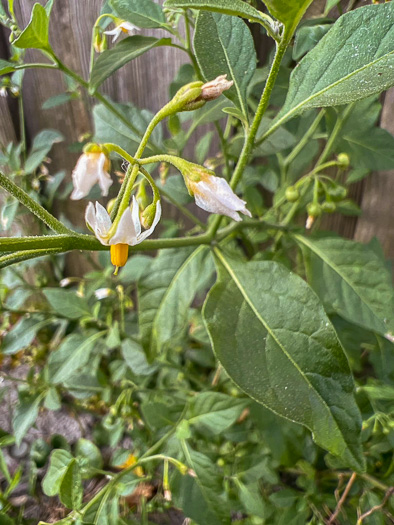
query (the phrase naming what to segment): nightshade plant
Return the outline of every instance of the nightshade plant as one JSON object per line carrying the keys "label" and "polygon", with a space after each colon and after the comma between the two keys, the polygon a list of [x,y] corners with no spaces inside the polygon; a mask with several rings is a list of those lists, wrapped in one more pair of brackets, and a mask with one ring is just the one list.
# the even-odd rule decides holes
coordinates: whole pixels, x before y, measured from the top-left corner
{"label": "nightshade plant", "polygon": [[[347,187],[377,169],[394,169],[394,137],[375,125],[381,109],[377,95],[394,85],[394,2],[352,8],[337,19],[302,20],[312,0],[248,2],[240,0],[166,0],[163,8],[149,0],[107,0],[92,32],[90,78],[85,80],[69,69],[54,52],[47,36],[53,1],[34,5],[28,26],[20,31],[10,0],[8,13],[0,6],[0,20],[11,32],[13,59],[0,62],[3,89],[21,88],[22,71],[32,68],[60,69],[72,84],[75,97],[81,87],[98,101],[93,111],[94,137],[85,145],[72,176],[74,187],[71,199],[86,198],[97,183],[108,203],[87,203],[86,222],[94,235],[75,231],[51,214],[25,178],[36,171],[50,149],[36,144],[18,169],[12,168],[10,145],[0,160],[10,173],[0,172],[0,186],[49,228],[37,237],[0,237],[0,268],[74,250],[108,252],[119,275],[114,278],[103,253],[98,256],[99,269],[86,277],[78,294],[52,287],[42,289],[48,305],[4,328],[3,353],[11,356],[35,343],[46,329],[51,342],[26,381],[14,418],[14,436],[4,434],[0,447],[14,441],[19,445],[36,418],[40,406],[58,411],[63,397],[71,396],[80,409],[104,408],[105,418],[96,434],[97,442],[117,447],[125,433],[132,437],[135,452],[113,464],[122,469],[116,473],[103,463],[99,448],[81,439],[73,452],[61,447],[52,451],[42,487],[46,496],[57,496],[69,511],[61,523],[135,523],[123,502],[141,484],[163,477],[153,505],[173,504],[198,525],[238,523],[385,523],[391,516],[394,428],[387,403],[393,399],[394,370],[392,360],[394,326],[391,276],[376,240],[366,246],[319,230],[322,215],[332,213],[358,214],[358,208],[347,196]],[[129,104],[117,105],[99,92],[100,85],[121,66],[157,46],[177,46],[190,58],[170,87],[170,101],[154,116]],[[194,226],[177,236],[159,236],[163,200],[171,202]],[[250,25],[257,24],[273,44],[268,66],[258,68]],[[195,129],[210,122],[215,124],[198,142],[192,160],[182,154]],[[89,499],[83,499],[83,480],[105,474],[110,480]],[[14,292],[4,276],[3,311],[18,312],[23,301],[6,298]],[[126,165],[122,186],[116,190],[110,164]],[[24,62],[25,49],[39,49],[46,59],[41,63]],[[169,34],[165,38],[143,36],[144,28],[160,28]],[[191,196],[198,206],[211,213],[206,222],[194,215]],[[3,513],[15,514],[7,489],[2,496]],[[141,497],[141,523],[148,523],[146,501]],[[127,36],[108,49],[107,35],[122,36]],[[137,286],[138,319],[131,301]],[[208,159],[210,149],[220,144],[220,154]],[[334,492],[337,483],[344,494],[335,501]],[[163,139],[163,121],[167,121],[169,138]],[[7,483],[14,482],[2,460]],[[155,258],[139,254],[158,250]],[[327,13],[338,2],[327,1]],[[352,372],[357,374],[357,400]]]}

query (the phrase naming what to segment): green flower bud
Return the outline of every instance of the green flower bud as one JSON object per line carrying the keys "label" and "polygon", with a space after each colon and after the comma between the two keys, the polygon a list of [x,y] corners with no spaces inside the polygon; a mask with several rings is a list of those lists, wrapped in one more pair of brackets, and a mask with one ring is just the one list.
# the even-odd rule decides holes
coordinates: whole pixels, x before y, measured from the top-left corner
{"label": "green flower bud", "polygon": [[308,216],[316,218],[322,214],[322,209],[319,203],[314,202],[310,202],[307,206],[307,210]]}
{"label": "green flower bud", "polygon": [[149,229],[152,225],[155,218],[156,212],[156,203],[151,204],[145,208],[141,215],[141,222],[142,226],[146,229]]}
{"label": "green flower bud", "polygon": [[347,190],[344,186],[336,185],[329,188],[328,188],[327,192],[333,201],[338,202],[346,198],[347,194]]}
{"label": "green flower bud", "polygon": [[337,158],[338,163],[339,167],[343,169],[347,169],[348,168],[350,164],[350,160],[349,156],[345,153],[340,153]]}
{"label": "green flower bud", "polygon": [[146,191],[146,183],[144,178],[139,185],[139,187],[136,196],[137,201],[139,206],[142,211],[146,209],[150,203],[150,199]]}
{"label": "green flower bud", "polygon": [[288,202],[294,202],[298,201],[300,196],[299,193],[298,189],[293,186],[290,186],[286,189],[285,196]]}
{"label": "green flower bud", "polygon": [[322,203],[322,208],[323,212],[328,213],[334,213],[336,210],[336,205],[334,202],[330,201],[326,201]]}

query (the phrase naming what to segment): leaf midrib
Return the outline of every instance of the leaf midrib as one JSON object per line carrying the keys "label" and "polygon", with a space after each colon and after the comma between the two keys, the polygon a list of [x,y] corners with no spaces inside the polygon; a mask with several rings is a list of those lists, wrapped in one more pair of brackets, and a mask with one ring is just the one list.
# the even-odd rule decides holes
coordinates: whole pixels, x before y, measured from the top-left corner
{"label": "leaf midrib", "polygon": [[287,120],[302,107],[319,96],[325,93],[331,89],[344,82],[353,76],[372,66],[376,64],[380,61],[387,58],[389,56],[394,54],[394,50],[373,61],[356,70],[353,71],[347,75],[339,79],[335,82],[322,89],[318,92],[312,95],[298,104],[292,109],[289,111],[275,123],[273,127],[276,129],[278,127]]}

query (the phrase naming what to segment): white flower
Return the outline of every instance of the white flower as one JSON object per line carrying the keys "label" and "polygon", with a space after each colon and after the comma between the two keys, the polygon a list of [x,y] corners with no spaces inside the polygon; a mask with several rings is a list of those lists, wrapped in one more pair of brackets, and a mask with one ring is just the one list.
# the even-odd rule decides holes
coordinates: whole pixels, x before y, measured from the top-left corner
{"label": "white flower", "polygon": [[81,155],[72,174],[73,183],[74,189],[71,195],[71,200],[78,200],[86,196],[97,182],[101,189],[103,196],[107,196],[109,188],[113,182],[107,171],[110,169],[110,161],[104,153],[100,152],[88,152]]}
{"label": "white flower", "polygon": [[3,97],[7,97],[7,88],[5,87],[1,87],[0,90],[0,96]]}
{"label": "white flower", "polygon": [[110,217],[107,211],[98,201],[95,207],[91,201],[86,210],[85,218],[87,223],[91,228],[100,242],[104,245],[109,245],[126,244],[132,246],[140,243],[146,239],[154,230],[161,217],[161,205],[159,200],[156,204],[156,213],[151,227],[143,232],[141,232],[141,224],[139,214],[139,207],[134,195],[133,197],[132,208],[128,207],[123,213],[116,230],[115,234],[109,238],[109,232],[112,226]]}
{"label": "white flower", "polygon": [[233,191],[227,181],[223,178],[217,177],[206,173],[201,176],[201,180],[197,182],[188,179],[188,186],[194,196],[196,204],[201,208],[209,212],[228,216],[236,221],[242,221],[238,212],[251,217],[251,213],[246,207],[246,202],[238,197]]}
{"label": "white flower", "polygon": [[118,38],[122,32],[123,32],[129,35],[133,35],[135,32],[139,31],[139,28],[128,22],[124,21],[123,21],[112,30],[110,31],[105,31],[104,34],[109,35],[113,35],[112,43],[113,42],[115,42]]}
{"label": "white flower", "polygon": [[109,288],[100,288],[95,291],[94,294],[97,300],[101,300],[109,297],[114,292]]}

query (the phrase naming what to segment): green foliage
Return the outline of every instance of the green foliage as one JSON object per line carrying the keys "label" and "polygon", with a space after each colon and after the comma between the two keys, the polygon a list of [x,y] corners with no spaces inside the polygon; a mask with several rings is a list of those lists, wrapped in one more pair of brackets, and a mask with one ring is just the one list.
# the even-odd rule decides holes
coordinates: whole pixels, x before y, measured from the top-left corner
{"label": "green foliage", "polygon": [[[57,130],[42,130],[27,146],[24,134],[18,143],[0,144],[0,186],[7,194],[2,201],[0,251],[1,404],[10,401],[10,428],[0,429],[1,523],[30,523],[34,498],[41,504],[38,519],[54,521],[52,507],[61,508],[60,524],[127,524],[171,521],[173,511],[199,525],[231,524],[319,525],[325,523],[383,524],[394,515],[390,486],[394,486],[393,462],[394,332],[391,269],[376,239],[366,246],[320,229],[327,214],[361,214],[348,186],[377,170],[394,169],[393,136],[378,126],[382,108],[377,95],[393,84],[393,3],[352,8],[337,20],[304,17],[311,0],[248,2],[237,0],[167,0],[163,6],[151,0],[107,0],[93,28],[89,82],[70,69],[49,47],[48,30],[53,1],[34,5],[30,24],[21,31],[10,0],[7,10],[0,5],[0,21],[10,33],[10,59],[0,61],[0,94],[21,97],[24,69],[41,65],[27,61],[26,49],[39,49],[47,59],[41,66],[63,72],[66,91],[46,100],[42,109],[51,109],[89,94],[98,101],[93,107],[93,129],[69,148],[82,155],[72,181],[90,186],[85,198],[100,199],[95,180],[103,181],[102,164],[95,165],[95,153],[104,153],[104,167],[113,181],[105,204],[111,211],[112,230],[99,215],[94,235],[52,215],[70,195],[70,173],[50,163],[51,148],[64,138]],[[122,66],[158,46],[175,46],[185,60],[169,86],[169,101],[156,115],[129,102],[118,104],[100,93],[100,86]],[[115,231],[128,237],[130,260],[114,276],[107,244]],[[137,224],[161,199],[163,215],[153,237],[142,241]],[[114,46],[104,33],[109,24],[118,27],[122,20],[153,33],[123,38]],[[63,254],[75,250],[88,252],[89,272],[73,276]],[[267,63],[257,63],[255,44],[261,25],[268,34]],[[11,236],[26,220],[26,209],[34,214],[34,237]],[[120,219],[136,195],[140,208],[124,229]],[[78,421],[79,436],[68,437],[67,418]],[[327,0],[324,17],[347,7]],[[28,450],[15,470],[8,458]],[[19,493],[29,491],[26,508],[17,507]],[[194,202],[215,217],[195,213]],[[230,87],[219,77],[223,75],[235,83]],[[117,255],[123,240],[110,250]],[[48,433],[48,412],[54,412]]]}
{"label": "green foliage", "polygon": [[194,40],[194,47],[197,59],[206,80],[213,79],[220,75],[227,74],[227,78],[234,81],[234,85],[223,93],[233,102],[237,105],[246,119],[248,115],[246,100],[246,92],[248,84],[254,73],[256,65],[256,55],[251,34],[245,23],[240,19],[226,15],[217,14],[201,11],[197,18]]}
{"label": "green foliage", "polygon": [[112,49],[103,52],[96,61],[92,70],[90,80],[90,92],[92,93],[111,75],[120,68],[132,60],[150,50],[158,46],[169,45],[172,39],[164,38],[160,39],[139,35],[134,35],[123,40]]}
{"label": "green foliage", "polygon": [[[353,388],[351,376],[345,356],[328,319],[318,300],[302,279],[295,276],[279,264],[272,262],[251,262],[244,264],[220,254],[219,280],[209,294],[204,310],[204,316],[216,355],[232,379],[254,399],[262,403],[276,413],[291,420],[306,425],[313,433],[314,439],[319,445],[345,460],[354,470],[364,470],[360,444],[360,420],[352,392]],[[309,352],[302,352],[306,346]]]}
{"label": "green foliage", "polygon": [[126,20],[139,27],[144,28],[157,28],[166,26],[166,20],[162,8],[151,0],[110,0],[109,3],[119,18]]}
{"label": "green foliage", "polygon": [[383,335],[394,328],[393,310],[394,300],[390,274],[380,256],[376,252],[373,246],[369,247],[349,240],[332,238],[314,240],[301,236],[296,236],[296,240],[304,250],[308,280],[325,305],[328,312],[335,312],[354,323]]}
{"label": "green foliage", "polygon": [[25,49],[30,48],[42,49],[50,52],[51,48],[49,44],[49,21],[48,14],[45,8],[38,3],[34,4],[30,20],[27,26],[24,30],[13,43],[14,46]]}
{"label": "green foliage", "polygon": [[312,107],[333,106],[350,103],[387,89],[394,84],[394,50],[393,46],[394,8],[392,3],[382,5],[368,6],[348,13],[341,17],[292,73],[286,101],[278,116],[282,122],[300,112]]}

